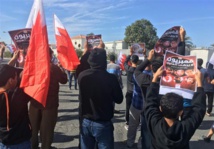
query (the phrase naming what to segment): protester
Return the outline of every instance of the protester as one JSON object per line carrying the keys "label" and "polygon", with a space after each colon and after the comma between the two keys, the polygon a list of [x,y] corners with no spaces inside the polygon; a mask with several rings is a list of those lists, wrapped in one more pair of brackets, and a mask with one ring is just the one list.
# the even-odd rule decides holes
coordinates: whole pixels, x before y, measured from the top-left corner
{"label": "protester", "polygon": [[184,119],[179,120],[179,118],[182,114],[182,113],[187,111],[183,111],[183,97],[175,93],[168,93],[159,100],[159,85],[157,81],[163,72],[162,67],[157,70],[157,71],[153,76],[152,83],[148,89],[147,93],[146,100],[145,116],[147,121],[147,125],[152,138],[152,148],[157,149],[161,148],[168,149],[189,149],[189,141],[194,133],[201,123],[205,114],[206,107],[205,98],[205,94],[202,85],[201,75],[200,71],[197,71],[196,76],[197,87],[198,85],[197,91],[194,95],[192,101],[192,107]]}
{"label": "protester", "polygon": [[[134,85],[133,80],[133,75],[134,71],[137,66],[138,60],[139,62],[139,57],[136,55],[132,55],[132,52],[130,52],[130,55],[128,55],[125,61],[124,66],[125,70],[127,74],[127,91],[125,96],[126,98],[126,109],[125,118],[126,122],[125,129],[128,130],[129,120],[129,110],[131,105],[133,93],[133,89]],[[131,62],[131,65],[127,64],[130,62]]]}
{"label": "protester", "polygon": [[[90,52],[94,49],[91,47],[89,47],[88,43],[86,40],[84,47],[84,51],[80,60],[80,66],[79,64],[76,70],[76,76],[78,79],[79,74],[83,71],[87,69],[90,69],[90,65],[89,65],[88,61],[87,61],[90,54]],[[99,43],[98,48],[105,48],[105,45],[101,39],[100,41],[100,45]]]}
{"label": "protester", "polygon": [[206,69],[202,67],[203,61],[203,59],[199,58],[198,61],[198,68],[201,72],[203,75],[203,85],[205,93],[207,97],[207,101],[208,101],[207,103],[208,107],[206,113],[207,116],[210,116],[212,111],[213,105],[214,90],[214,86],[212,83],[211,85],[211,80],[214,79],[214,72],[213,65],[209,63],[208,64],[207,69]]}
{"label": "protester", "polygon": [[208,136],[202,136],[202,138],[205,142],[209,143],[214,133],[214,122],[209,130],[208,134],[206,135]]}
{"label": "protester", "polygon": [[121,88],[123,88],[123,85],[121,75],[122,74],[120,68],[120,66],[119,65],[115,63],[115,59],[116,59],[114,54],[112,54],[108,57],[110,57],[110,62],[107,66],[107,71],[112,74],[114,74],[117,78],[120,84]]}
{"label": "protester", "polygon": [[[136,136],[136,132],[140,122],[142,122],[142,126],[141,126],[146,132],[146,128],[144,128],[146,124],[146,122],[144,116],[141,117],[141,115],[143,111],[143,107],[144,103],[143,103],[145,96],[147,86],[149,86],[152,77],[152,73],[150,69],[150,62],[152,59],[154,55],[154,50],[151,50],[147,59],[146,59],[138,66],[136,68],[133,75],[133,80],[134,86],[133,93],[133,97],[130,109],[129,122],[129,128],[127,134],[127,146],[129,147],[133,147],[135,140]],[[145,141],[142,141],[145,143],[141,144],[146,148],[149,148],[149,140]],[[141,141],[140,140],[142,139],[139,139],[138,143],[139,145]],[[148,134],[146,138],[150,139]],[[147,70],[144,69],[147,67]]]}
{"label": "protester", "polygon": [[[30,119],[32,126],[32,140],[31,138],[32,145],[32,149],[38,149],[39,142],[38,139],[38,134],[40,131],[41,148],[44,149],[50,149],[53,140],[54,134],[54,130],[57,120],[59,101],[59,94],[58,96],[59,90],[59,83],[66,84],[67,82],[67,76],[63,68],[52,63],[51,64],[50,71],[51,69],[50,78],[50,83],[47,97],[46,106],[44,107],[38,102],[35,100],[31,100],[30,104],[29,113]],[[53,51],[50,48],[50,54],[51,56]]]}
{"label": "protester", "polygon": [[83,118],[81,126],[81,141],[80,146],[81,144],[81,149],[93,149],[97,143],[98,148],[103,149],[101,148],[110,149],[114,149],[113,125],[111,121],[113,117],[114,108],[113,103],[117,103],[120,104],[123,100],[123,94],[118,81],[115,75],[109,74],[106,70],[107,65],[106,52],[104,49],[96,48],[91,51],[88,59],[88,63],[90,64],[91,69],[88,69],[80,73],[78,78],[79,88],[80,94],[79,92],[80,108],[80,117]]}
{"label": "protester", "polygon": [[[79,75],[82,71],[89,69],[90,69],[90,64],[89,66],[88,59],[90,54],[93,49],[93,47],[89,46],[87,40],[84,45],[84,50],[82,56],[80,60],[80,64],[77,66],[76,73],[77,80]],[[103,48],[104,50],[105,46],[105,45],[101,39],[100,41],[100,45],[99,43],[98,48]],[[81,127],[82,119],[80,113],[79,116],[79,122],[80,130],[81,132]],[[78,144],[79,148],[81,148],[80,143]],[[80,141],[80,138],[79,139]]]}
{"label": "protester", "polygon": [[67,70],[67,72],[69,83],[69,88],[71,91],[72,81],[73,76],[74,78],[74,87],[76,91],[77,89],[77,80],[76,73],[76,69],[72,69],[74,70]]}
{"label": "protester", "polygon": [[20,75],[21,69],[17,69],[13,67],[14,61],[16,61],[18,53],[18,50],[14,55],[9,64],[1,64],[0,67],[0,114],[1,112],[0,121],[0,148],[3,149],[7,148],[10,149],[20,148],[21,149],[30,149],[31,147],[30,143],[31,133],[31,128],[28,113],[28,103],[31,99],[20,87],[19,89],[20,79]]}
{"label": "protester", "polygon": [[4,43],[0,43],[0,61],[3,61],[4,57],[5,45]]}

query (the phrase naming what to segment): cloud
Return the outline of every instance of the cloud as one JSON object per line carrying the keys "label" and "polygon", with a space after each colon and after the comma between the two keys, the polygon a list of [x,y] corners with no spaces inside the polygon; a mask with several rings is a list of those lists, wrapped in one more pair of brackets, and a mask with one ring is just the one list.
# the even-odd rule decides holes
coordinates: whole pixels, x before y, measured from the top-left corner
{"label": "cloud", "polygon": [[[114,13],[116,12],[124,10],[127,8],[130,8],[130,2],[132,2],[132,0],[131,1],[123,0],[116,0],[118,1],[110,0],[99,0],[93,1],[83,0],[80,2],[75,1],[71,0],[44,0],[44,4],[51,9],[52,7],[56,10],[61,10],[67,13],[65,14],[60,14],[60,12],[57,14],[62,23],[68,31],[69,32],[73,34],[74,33],[81,34],[86,32],[86,33],[90,32],[106,30],[105,26],[109,26],[105,24],[113,24],[121,20],[124,20],[130,17],[125,15],[121,17],[121,13]],[[108,29],[111,30],[115,28],[109,27]],[[48,26],[52,28],[52,25]],[[48,22],[50,22],[51,23],[52,22],[48,20]]]}
{"label": "cloud", "polygon": [[16,18],[14,17],[9,16],[1,14],[0,15],[0,19],[1,17],[0,22],[6,22],[16,20]]}
{"label": "cloud", "polygon": [[214,16],[209,16],[211,17],[207,17],[193,18],[189,18],[187,19],[174,21],[168,22],[157,23],[156,25],[163,25],[172,24],[176,24],[186,22],[199,21],[210,20],[214,20]]}

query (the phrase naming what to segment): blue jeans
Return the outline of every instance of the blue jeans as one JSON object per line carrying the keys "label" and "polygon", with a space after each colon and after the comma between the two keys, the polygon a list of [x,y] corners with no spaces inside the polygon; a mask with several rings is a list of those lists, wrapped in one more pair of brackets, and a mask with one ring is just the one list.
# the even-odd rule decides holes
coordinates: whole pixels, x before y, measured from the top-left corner
{"label": "blue jeans", "polygon": [[82,123],[81,140],[81,149],[94,149],[96,142],[99,149],[114,149],[114,138],[113,133],[114,129],[113,125],[111,121],[101,122],[97,122],[89,120],[84,118]]}
{"label": "blue jeans", "polygon": [[5,145],[0,142],[0,149],[31,149],[31,144],[30,140],[26,141],[25,141],[21,143],[14,145]]}
{"label": "blue jeans", "polygon": [[141,114],[141,136],[142,140],[141,141],[142,145],[142,149],[150,149],[151,145],[151,138],[147,125],[147,121],[145,117],[144,112]]}
{"label": "blue jeans", "polygon": [[68,78],[69,82],[69,88],[71,88],[72,84],[72,79],[74,76],[74,85],[76,90],[77,88],[77,80],[76,73],[74,72],[67,71]]}

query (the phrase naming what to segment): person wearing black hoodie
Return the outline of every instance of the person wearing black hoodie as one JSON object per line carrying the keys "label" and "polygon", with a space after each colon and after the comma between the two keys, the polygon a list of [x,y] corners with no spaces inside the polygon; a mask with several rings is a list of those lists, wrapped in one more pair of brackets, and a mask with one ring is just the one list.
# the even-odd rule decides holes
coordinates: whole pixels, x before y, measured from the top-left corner
{"label": "person wearing black hoodie", "polygon": [[116,76],[107,72],[106,70],[107,64],[106,51],[103,49],[96,48],[91,51],[88,60],[88,64],[89,62],[91,68],[81,72],[78,77],[79,89],[79,101],[80,99],[79,113],[82,120],[80,133],[81,137],[81,149],[93,149],[97,143],[98,148],[114,149],[113,125],[111,119],[113,118],[114,110],[114,103],[120,104],[123,100],[123,95],[122,90]]}
{"label": "person wearing black hoodie", "polygon": [[196,129],[198,128],[202,121],[206,110],[205,95],[204,91],[202,87],[201,74],[198,70],[196,74],[197,88],[197,92],[195,92],[192,101],[192,108],[187,111],[188,115],[184,119],[178,120],[178,117],[180,117],[184,111],[183,110],[183,97],[175,93],[168,93],[160,99],[158,94],[159,90],[159,85],[157,82],[158,78],[162,75],[163,71],[161,66],[153,76],[152,83],[148,89],[146,99],[145,115],[147,122],[148,129],[151,135],[152,143],[152,149],[189,149],[189,141],[193,135]]}
{"label": "person wearing black hoodie", "polygon": [[1,149],[6,148],[15,148],[30,149],[31,147],[30,139],[31,137],[31,127],[29,118],[28,113],[28,103],[31,99],[32,98],[25,93],[24,93],[23,89],[19,88],[20,80],[19,75],[22,70],[21,69],[17,69],[14,67],[7,64],[1,64],[0,67],[0,114],[1,112],[0,121],[0,147]]}

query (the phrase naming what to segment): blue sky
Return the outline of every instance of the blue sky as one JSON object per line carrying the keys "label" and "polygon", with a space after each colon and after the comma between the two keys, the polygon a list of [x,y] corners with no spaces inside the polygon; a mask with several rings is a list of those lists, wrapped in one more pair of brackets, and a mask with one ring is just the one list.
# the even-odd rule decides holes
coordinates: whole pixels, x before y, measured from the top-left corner
{"label": "blue sky", "polygon": [[[157,30],[157,34],[159,37],[168,29],[174,26],[183,26],[188,34],[191,38],[194,45],[208,47],[214,43],[214,0],[43,0],[48,31],[49,41],[51,43],[55,43],[53,23],[53,14],[55,13],[67,30],[70,36],[82,34],[84,35],[89,33],[102,34],[103,41],[111,41],[124,39],[125,28],[129,25],[140,19],[146,19],[150,21]],[[30,11],[33,4],[33,0],[0,0],[0,41],[6,41],[6,43],[10,43],[10,37],[8,33],[3,33],[12,30],[20,29],[25,27]]]}

